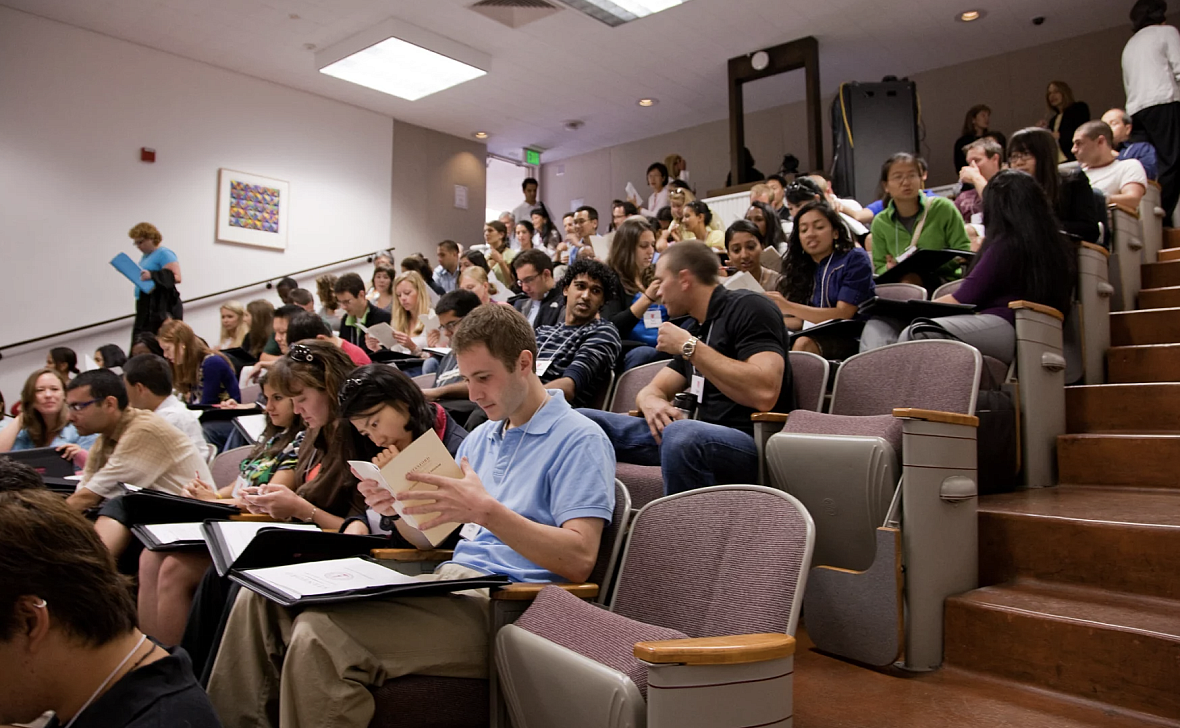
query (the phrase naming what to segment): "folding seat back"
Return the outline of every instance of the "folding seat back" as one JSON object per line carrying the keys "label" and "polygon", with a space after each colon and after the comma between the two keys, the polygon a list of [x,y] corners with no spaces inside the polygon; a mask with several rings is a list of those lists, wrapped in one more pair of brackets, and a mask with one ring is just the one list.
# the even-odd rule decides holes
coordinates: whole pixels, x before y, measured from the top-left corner
{"label": "folding seat back", "polygon": [[829,377],[830,363],[822,357],[808,352],[793,352],[788,353],[795,392],[796,408],[818,412],[822,411]]}
{"label": "folding seat back", "polygon": [[1138,211],[1121,205],[1109,205],[1108,209],[1110,226],[1112,233],[1112,275],[1115,291],[1112,306],[1112,310],[1123,311],[1135,310],[1137,306],[1137,297],[1141,286],[1140,271],[1143,261],[1143,233]]}
{"label": "folding seat back", "polygon": [[[1106,353],[1110,346],[1110,320],[1111,300],[1115,290],[1109,280],[1109,251],[1098,245],[1083,242],[1078,245],[1078,286],[1072,323],[1076,328],[1076,343],[1079,349],[1084,383],[1088,385],[1105,383]],[[1076,381],[1076,377],[1066,377],[1067,382]]]}
{"label": "folding seat back", "polygon": [[423,374],[413,377],[412,379],[421,389],[425,389],[433,387],[436,380],[436,373],[430,373],[428,374]]}
{"label": "folding seat back", "polygon": [[[947,595],[973,588],[976,581],[976,406],[983,362],[978,350],[955,340],[922,340],[884,347],[847,359],[837,373],[829,415],[795,411],[779,434],[772,436],[767,446],[771,484],[797,496],[817,521],[815,558],[807,609],[809,633],[819,648],[872,664],[890,664],[905,648],[907,668],[931,669],[941,663],[942,603]],[[900,600],[902,563],[906,570],[904,611]]]}
{"label": "folding seat back", "polygon": [[218,454],[214,459],[210,467],[215,487],[220,489],[233,484],[239,474],[242,461],[252,452],[253,446],[243,446]]}
{"label": "folding seat back", "polygon": [[[760,486],[715,486],[664,497],[645,506],[633,520],[610,613],[575,603],[562,593],[546,593],[516,622],[497,634],[496,662],[513,723],[518,728],[636,726],[659,728],[734,725],[790,725],[792,709],[793,638],[809,568],[814,527],[805,508],[789,495]],[[702,661],[686,653],[703,646],[722,658]],[[756,656],[748,648],[756,644],[764,654]]]}
{"label": "folding seat back", "polygon": [[240,387],[240,403],[245,404],[252,404],[257,401],[261,393],[261,387],[256,384]]}
{"label": "folding seat back", "polygon": [[615,372],[610,370],[606,379],[600,386],[596,392],[595,396],[590,405],[590,409],[603,410],[611,400],[615,385],[616,377]]}
{"label": "folding seat back", "polygon": [[901,301],[912,300],[925,300],[927,296],[927,290],[923,287],[919,285],[907,283],[887,283],[875,285],[875,289],[876,295],[882,298]]}
{"label": "folding seat back", "polygon": [[931,300],[936,300],[944,296],[954,294],[962,284],[962,279],[950,281],[938,287],[931,296]]}
{"label": "folding seat back", "polygon": [[1161,188],[1158,182],[1149,180],[1144,197],[1141,201],[1138,210],[1142,226],[1143,238],[1143,263],[1153,263],[1157,261],[1159,251],[1163,248],[1163,219],[1167,212],[1162,208],[1161,195]]}
{"label": "folding seat back", "polygon": [[1018,381],[1023,482],[1026,487],[1048,487],[1056,484],[1056,439],[1066,431],[1065,398],[1065,372],[1067,365],[1064,355],[1063,329],[1064,315],[1051,307],[1017,300],[1008,306],[1015,310],[1016,348],[1016,373]]}
{"label": "folding seat back", "polygon": [[668,365],[668,361],[657,361],[627,370],[622,373],[618,377],[607,411],[614,413],[626,414],[636,406],[635,401],[637,394],[654,379],[659,372]]}

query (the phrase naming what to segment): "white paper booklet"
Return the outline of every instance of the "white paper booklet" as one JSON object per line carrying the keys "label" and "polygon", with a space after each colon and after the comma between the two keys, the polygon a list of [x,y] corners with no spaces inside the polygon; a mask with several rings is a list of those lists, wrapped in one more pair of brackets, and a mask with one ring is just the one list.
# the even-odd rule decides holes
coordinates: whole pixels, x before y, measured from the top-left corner
{"label": "white paper booklet", "polygon": [[395,352],[409,354],[409,350],[397,343],[394,337],[394,329],[387,323],[382,322],[368,327],[358,322],[355,324],[365,333],[375,338],[386,348]]}
{"label": "white paper booklet", "polygon": [[346,558],[248,570],[251,577],[261,583],[294,599],[343,591],[418,582],[415,578],[358,557]]}
{"label": "white paper booklet", "polygon": [[632,182],[628,181],[626,184],[625,191],[629,199],[634,199],[642,201],[642,199],[639,194]]}
{"label": "white paper booklet", "polygon": [[194,523],[180,523],[144,525],[143,529],[151,533],[160,546],[183,542],[199,542],[203,540],[201,528],[202,522]]}
{"label": "white paper booklet", "polygon": [[724,287],[730,290],[747,290],[759,293],[765,292],[759,282],[750,274],[744,271],[740,271],[721,280]]}
{"label": "white paper booklet", "polygon": [[[437,513],[410,515],[403,513],[406,506],[430,503],[428,492],[437,489],[433,485],[407,480],[406,475],[410,473],[429,473],[454,478],[463,478],[462,470],[446,449],[434,430],[430,429],[382,468],[366,461],[348,461],[358,475],[367,480],[374,480],[395,495],[407,491],[423,491],[426,501],[394,501],[394,508],[410,527],[421,530],[419,524],[427,523],[437,517]],[[433,546],[437,546],[458,527],[458,523],[446,523],[422,532]]]}
{"label": "white paper booklet", "polygon": [[[264,528],[277,528],[293,530],[304,530],[319,531],[319,527],[314,524],[281,523],[263,522],[220,521],[215,523],[225,543],[228,557],[227,561],[231,566],[246,548],[260,530]],[[209,540],[202,535],[207,544]],[[196,524],[199,528],[201,524]]]}

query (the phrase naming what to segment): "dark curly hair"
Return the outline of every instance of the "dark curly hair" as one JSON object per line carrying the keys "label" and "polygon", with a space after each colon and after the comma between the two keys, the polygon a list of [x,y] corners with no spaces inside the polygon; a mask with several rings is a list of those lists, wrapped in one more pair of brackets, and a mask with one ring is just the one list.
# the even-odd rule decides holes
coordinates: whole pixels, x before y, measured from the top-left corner
{"label": "dark curly hair", "polygon": [[813,294],[817,264],[803,248],[800,239],[800,222],[804,215],[812,211],[817,211],[825,217],[837,235],[833,248],[833,255],[846,253],[854,248],[854,244],[838,213],[823,200],[806,203],[795,217],[796,222],[789,239],[787,252],[784,256],[782,274],[777,291],[788,300],[800,304],[809,305]]}
{"label": "dark curly hair", "polygon": [[567,266],[566,272],[559,284],[560,290],[565,291],[579,275],[585,275],[602,284],[604,292],[604,304],[608,303],[617,297],[620,284],[616,275],[610,268],[597,260],[586,258],[577,258],[574,263]]}
{"label": "dark curly hair", "polygon": [[[766,233],[758,235],[764,248],[777,246],[780,242],[786,243],[786,236],[782,228],[782,221],[778,214],[769,204],[759,201],[751,202],[750,208],[755,208],[759,210],[764,218],[766,226]],[[749,214],[749,208],[746,213]]]}

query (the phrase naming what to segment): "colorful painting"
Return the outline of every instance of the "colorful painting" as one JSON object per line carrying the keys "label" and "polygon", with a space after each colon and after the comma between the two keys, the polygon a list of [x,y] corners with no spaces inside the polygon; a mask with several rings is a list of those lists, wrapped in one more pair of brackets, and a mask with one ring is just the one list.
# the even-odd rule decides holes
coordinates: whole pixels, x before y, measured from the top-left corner
{"label": "colorful painting", "polygon": [[230,217],[229,224],[234,227],[278,233],[280,224],[280,210],[283,202],[280,189],[261,185],[250,184],[242,181],[230,179]]}
{"label": "colorful painting", "polygon": [[285,250],[289,228],[290,195],[288,182],[233,170],[221,169],[219,174],[217,241]]}

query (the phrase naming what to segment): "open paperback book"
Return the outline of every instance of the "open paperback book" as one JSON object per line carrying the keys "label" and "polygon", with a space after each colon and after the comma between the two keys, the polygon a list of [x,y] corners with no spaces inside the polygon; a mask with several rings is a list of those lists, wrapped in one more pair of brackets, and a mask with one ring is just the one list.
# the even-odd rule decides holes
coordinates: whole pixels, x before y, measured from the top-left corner
{"label": "open paperback book", "polygon": [[726,289],[733,290],[746,290],[758,293],[763,293],[765,292],[759,281],[753,277],[750,273],[744,271],[740,271],[731,276],[721,279],[722,284]]}
{"label": "open paperback book", "polygon": [[[366,461],[348,461],[358,475],[367,480],[373,480],[395,495],[407,491],[424,491],[424,501],[394,501],[394,508],[407,525],[421,531],[420,524],[427,523],[437,517],[437,513],[410,515],[404,513],[404,507],[430,503],[428,492],[436,489],[434,485],[407,480],[408,473],[427,473],[454,478],[463,478],[462,470],[447,450],[434,430],[430,429],[416,440],[382,468]],[[422,532],[435,548],[461,524],[445,523]]]}
{"label": "open paperback book", "polygon": [[387,543],[385,538],[322,531],[313,524],[236,522],[211,521],[201,524],[201,531],[218,574],[224,576],[234,569],[267,567],[364,554]]}
{"label": "open paperback book", "polygon": [[246,570],[233,570],[229,578],[245,587],[285,607],[307,604],[339,602],[361,598],[433,595],[471,589],[500,587],[509,584],[508,577],[501,575],[451,580],[427,581],[402,574],[364,556]]}
{"label": "open paperback book", "polygon": [[366,334],[378,340],[382,346],[391,351],[404,354],[409,354],[409,350],[398,343],[394,336],[394,329],[387,323],[378,323],[371,326],[366,326],[358,321],[355,325],[359,328]]}

